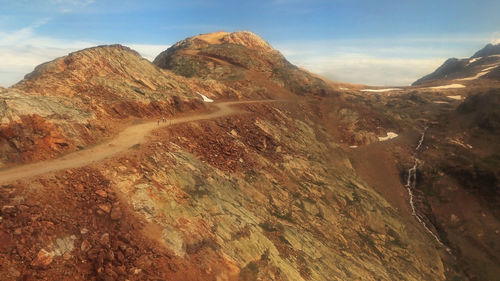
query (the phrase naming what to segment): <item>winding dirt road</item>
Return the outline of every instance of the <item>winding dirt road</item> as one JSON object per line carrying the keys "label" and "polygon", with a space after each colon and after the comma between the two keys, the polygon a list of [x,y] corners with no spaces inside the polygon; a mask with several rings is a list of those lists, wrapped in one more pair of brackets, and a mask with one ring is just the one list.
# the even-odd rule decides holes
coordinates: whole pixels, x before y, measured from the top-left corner
{"label": "winding dirt road", "polygon": [[159,126],[156,121],[131,126],[125,129],[112,139],[91,148],[71,153],[56,159],[18,166],[0,171],[0,184],[4,184],[10,182],[20,179],[27,178],[47,173],[65,169],[80,167],[111,157],[130,148],[132,145],[143,143],[150,132],[156,129],[176,124],[217,118],[244,112],[241,110],[230,106],[233,105],[266,102],[272,102],[276,100],[258,100],[256,101],[241,101],[214,103],[218,110],[214,112],[184,117],[169,119],[166,124],[160,122]]}

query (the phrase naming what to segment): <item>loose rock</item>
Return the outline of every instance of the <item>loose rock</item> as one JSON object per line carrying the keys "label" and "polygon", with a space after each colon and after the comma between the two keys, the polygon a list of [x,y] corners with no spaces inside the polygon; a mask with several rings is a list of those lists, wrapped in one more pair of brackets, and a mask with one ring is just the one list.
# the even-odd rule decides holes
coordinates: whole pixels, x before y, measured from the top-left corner
{"label": "loose rock", "polygon": [[52,263],[54,257],[53,253],[47,252],[46,250],[42,249],[38,252],[38,253],[36,258],[35,258],[31,264],[32,266],[37,267],[42,267],[42,268],[46,267],[50,264]]}

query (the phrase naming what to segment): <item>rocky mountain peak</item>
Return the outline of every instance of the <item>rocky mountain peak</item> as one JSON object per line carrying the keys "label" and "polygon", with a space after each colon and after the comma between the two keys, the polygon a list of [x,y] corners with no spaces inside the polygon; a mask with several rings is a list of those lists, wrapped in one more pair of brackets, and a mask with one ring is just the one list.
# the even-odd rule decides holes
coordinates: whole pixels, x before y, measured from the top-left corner
{"label": "rocky mountain peak", "polygon": [[[98,92],[110,92],[121,95],[128,93],[130,97],[137,98],[149,96],[146,92],[155,93],[159,87],[163,87],[168,84],[177,89],[179,84],[172,75],[165,75],[165,72],[155,66],[150,62],[140,56],[138,52],[121,45],[109,45],[85,49],[37,66],[34,71],[26,75],[24,79],[12,87],[23,91],[47,95],[67,96],[72,97],[76,95],[94,95]],[[103,95],[98,98],[111,98],[110,94]],[[142,93],[138,95],[138,91]]]}
{"label": "rocky mountain peak", "polygon": [[127,47],[116,44],[114,45],[104,45],[85,49],[71,53],[66,56],[57,59],[40,65],[35,68],[34,71],[26,75],[24,79],[36,79],[48,75],[60,74],[69,71],[75,76],[79,71],[84,77],[79,77],[81,78],[95,75],[102,75],[109,71],[115,72],[118,65],[131,59],[138,60],[142,59],[139,53]]}
{"label": "rocky mountain peak", "polygon": [[[152,63],[163,69],[167,69],[179,75],[187,77],[194,77],[218,81],[238,92],[244,96],[250,96],[263,98],[273,96],[279,92],[285,95],[292,93],[302,95],[308,94],[319,95],[333,94],[333,89],[322,80],[298,68],[292,64],[278,51],[274,49],[263,39],[251,32],[245,31],[238,31],[234,33],[218,32],[195,36],[182,40],[158,55]],[[264,81],[265,87],[249,87],[248,81],[255,80]]]}
{"label": "rocky mountain peak", "polygon": [[498,44],[490,44],[492,43],[488,44],[483,48],[475,53],[471,58],[471,59],[476,58],[489,56],[494,55],[500,55],[500,43]]}
{"label": "rocky mountain peak", "polygon": [[181,49],[194,49],[198,50],[202,48],[206,47],[210,45],[233,44],[243,46],[253,50],[262,51],[273,51],[274,49],[264,40],[257,35],[251,32],[247,31],[238,31],[231,33],[223,31],[217,31],[219,32],[208,33],[190,37],[179,42],[173,45],[170,49],[174,50]]}
{"label": "rocky mountain peak", "polygon": [[247,31],[239,31],[227,34],[221,38],[221,43],[229,43],[241,45],[251,49],[263,51],[273,51],[274,49],[267,42],[257,35],[251,32]]}

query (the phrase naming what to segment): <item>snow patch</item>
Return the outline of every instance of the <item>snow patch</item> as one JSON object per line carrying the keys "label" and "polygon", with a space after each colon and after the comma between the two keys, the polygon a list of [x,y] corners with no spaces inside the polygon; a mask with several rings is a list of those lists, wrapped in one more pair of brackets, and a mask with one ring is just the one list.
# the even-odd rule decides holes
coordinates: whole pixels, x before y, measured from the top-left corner
{"label": "snow patch", "polygon": [[470,145],[458,139],[449,139],[449,142],[460,146],[467,149],[471,149],[474,148]]}
{"label": "snow patch", "polygon": [[388,132],[386,137],[378,137],[379,141],[384,141],[392,139],[397,137],[399,135],[393,132]]}
{"label": "snow patch", "polygon": [[500,64],[497,64],[493,65],[484,69],[480,72],[479,73],[472,77],[463,78],[459,79],[455,79],[458,81],[465,81],[474,80],[489,73],[490,71],[500,65]]}
{"label": "snow patch", "polygon": [[458,95],[451,95],[446,97],[448,97],[448,98],[456,100],[461,100],[462,98],[462,96]]}
{"label": "snow patch", "polygon": [[468,64],[471,64],[483,58],[481,57],[476,58],[470,59]]}
{"label": "snow patch", "polygon": [[495,68],[499,66],[500,64],[495,64],[491,65],[488,67],[484,69],[483,68],[483,72],[488,72]]}
{"label": "snow patch", "polygon": [[340,90],[347,91],[345,90],[349,90],[349,88],[347,88],[341,87]]}
{"label": "snow patch", "polygon": [[348,147],[350,148],[358,148],[358,146],[354,145],[350,146]]}
{"label": "snow patch", "polygon": [[385,92],[401,90],[400,88],[388,88],[384,89],[362,89],[358,91],[365,92],[377,92],[377,93],[381,92]]}
{"label": "snow patch", "polygon": [[429,89],[452,89],[463,88],[467,87],[461,84],[451,84],[449,85],[438,86],[430,87],[426,87]]}
{"label": "snow patch", "polygon": [[213,102],[215,101],[198,92],[196,92],[197,94],[201,96],[204,102]]}
{"label": "snow patch", "polygon": [[439,104],[449,104],[449,102],[443,101],[435,101],[432,103]]}

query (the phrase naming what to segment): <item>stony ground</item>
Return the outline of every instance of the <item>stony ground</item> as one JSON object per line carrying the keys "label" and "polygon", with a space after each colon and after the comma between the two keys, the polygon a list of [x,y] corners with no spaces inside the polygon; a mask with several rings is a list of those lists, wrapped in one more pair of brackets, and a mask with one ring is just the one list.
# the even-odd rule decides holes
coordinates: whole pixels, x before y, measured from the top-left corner
{"label": "stony ground", "polygon": [[270,104],[244,106],[251,114],[179,125],[157,131],[150,142],[132,148],[125,154],[90,166],[62,171],[28,180],[21,180],[1,187],[1,200],[0,257],[1,261],[0,276],[2,280],[170,280],[341,280],[352,279],[375,280],[444,280],[449,270],[440,257],[443,253],[421,229],[400,216],[390,204],[357,177],[348,160],[327,131],[323,131],[317,117],[310,114],[310,105]]}

